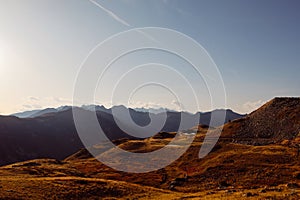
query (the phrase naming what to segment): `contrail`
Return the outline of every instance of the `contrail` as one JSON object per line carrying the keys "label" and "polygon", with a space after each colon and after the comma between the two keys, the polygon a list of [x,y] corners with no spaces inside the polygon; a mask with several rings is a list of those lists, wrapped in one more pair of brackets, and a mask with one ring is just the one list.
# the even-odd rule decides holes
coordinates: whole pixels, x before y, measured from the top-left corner
{"label": "contrail", "polygon": [[[132,28],[132,26],[127,22],[121,18],[113,12],[110,10],[106,8],[94,0],[88,0],[92,3],[101,9],[114,19],[120,23],[128,27]],[[157,40],[150,35],[141,30],[135,30],[140,33],[147,38],[157,43],[160,43]]]}
{"label": "contrail", "polygon": [[88,0],[92,3],[101,9],[109,15],[114,19],[120,23],[128,27],[131,27],[131,25],[124,20],[118,16],[113,12],[112,11],[107,9],[100,4],[94,0]]}

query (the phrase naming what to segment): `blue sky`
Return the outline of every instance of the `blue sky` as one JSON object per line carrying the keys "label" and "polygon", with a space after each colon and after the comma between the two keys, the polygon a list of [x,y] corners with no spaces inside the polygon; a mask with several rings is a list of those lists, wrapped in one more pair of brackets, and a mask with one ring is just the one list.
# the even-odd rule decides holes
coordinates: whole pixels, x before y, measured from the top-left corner
{"label": "blue sky", "polygon": [[[159,1],[133,0],[106,1],[100,0],[94,2],[86,0],[23,0],[0,1],[0,114],[6,114],[23,110],[30,110],[38,108],[51,107],[72,103],[73,88],[80,65],[92,48],[96,45],[112,35],[135,27],[162,27],[177,30],[193,38],[207,50],[219,68],[225,85],[227,97],[227,107],[242,113],[249,112],[275,96],[300,96],[300,90],[300,55],[300,12],[300,2],[296,0],[277,1],[279,0],[252,1],[234,0],[221,1],[209,0],[205,1],[191,0],[186,1],[170,0]],[[137,95],[131,106],[163,106],[175,109],[177,102],[161,88],[149,87]],[[109,100],[106,96],[107,91],[98,91],[97,103],[109,105]],[[158,58],[164,57],[154,52],[150,52],[147,58],[143,58],[143,53],[134,57],[147,62],[150,56]],[[200,108],[203,110],[211,110],[207,99]],[[181,63],[172,58],[170,64]],[[148,75],[138,74],[141,79]],[[166,54],[164,60],[170,60]],[[115,66],[116,70],[121,67]]]}

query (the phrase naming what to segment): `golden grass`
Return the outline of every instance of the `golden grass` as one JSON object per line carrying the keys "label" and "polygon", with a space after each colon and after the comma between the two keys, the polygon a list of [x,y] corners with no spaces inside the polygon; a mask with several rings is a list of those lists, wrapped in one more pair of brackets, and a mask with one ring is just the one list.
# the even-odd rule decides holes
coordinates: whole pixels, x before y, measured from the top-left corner
{"label": "golden grass", "polygon": [[[148,173],[136,174],[116,171],[104,165],[88,155],[83,151],[61,162],[51,159],[44,159],[28,161],[0,167],[0,199],[101,199],[220,199],[300,199],[300,189],[296,187],[299,182],[300,162],[296,155],[296,149],[286,145],[276,145],[254,146],[231,143],[221,139],[211,153],[203,159],[198,159],[198,153],[201,146],[205,130],[200,130],[190,148],[182,157],[163,169]],[[118,146],[128,150],[143,152],[147,152],[157,148],[161,148],[170,142],[171,138],[161,139],[155,139],[151,138],[143,140],[126,140]],[[169,183],[177,177],[183,177],[184,173],[188,173],[189,180],[181,186],[177,186],[174,192],[168,189]],[[167,175],[167,180],[162,182],[163,174]],[[224,182],[227,186],[222,185]]]}

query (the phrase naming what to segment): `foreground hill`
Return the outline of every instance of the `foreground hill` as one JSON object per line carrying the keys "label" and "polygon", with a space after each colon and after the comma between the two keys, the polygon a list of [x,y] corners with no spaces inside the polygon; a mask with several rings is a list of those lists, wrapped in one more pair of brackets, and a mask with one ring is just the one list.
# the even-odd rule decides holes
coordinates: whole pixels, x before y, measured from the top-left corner
{"label": "foreground hill", "polygon": [[[59,109],[47,109],[34,113],[34,118],[19,118],[12,116],[0,116],[0,165],[6,164],[38,158],[49,158],[62,159],[74,153],[83,147],[76,130],[73,119],[72,110],[70,107],[63,107]],[[96,107],[98,120],[107,137],[113,140],[123,138],[130,138],[135,138],[125,133],[118,127],[112,114],[111,109],[107,109],[102,106]],[[190,117],[194,117],[194,115],[188,113],[174,112],[167,112],[167,121],[162,131],[177,131],[181,114],[187,115]],[[128,109],[134,121],[141,126],[147,125],[150,121],[149,114],[144,112],[138,112],[132,109]],[[227,114],[226,121],[241,118],[242,116],[230,110],[217,110],[212,112]],[[203,113],[203,117],[200,118],[200,122],[209,123],[211,113]],[[87,109],[75,108],[84,114],[92,112]],[[124,112],[128,111],[126,107],[121,107]],[[223,122],[216,122],[222,124]]]}
{"label": "foreground hill", "polygon": [[222,136],[232,138],[236,142],[246,144],[258,145],[273,144],[278,144],[282,142],[289,143],[293,143],[293,141],[300,137],[300,98],[275,98],[258,109],[245,117],[231,122],[226,124],[223,128]]}
{"label": "foreground hill", "polygon": [[[216,129],[208,130],[208,126],[200,125],[190,130],[197,133],[191,146],[180,158],[167,167],[153,172],[138,174],[117,171],[106,166],[90,155],[87,150],[83,149],[61,161],[55,160],[34,160],[5,166],[0,168],[0,198],[51,199],[112,199],[116,198],[131,199],[300,199],[300,158],[298,145],[300,145],[298,123],[300,119],[298,113],[294,114],[293,110],[298,112],[299,104],[299,98],[275,98],[245,118],[233,121],[226,124],[220,139],[211,152],[206,157],[199,159],[198,153],[206,135],[214,136]],[[160,149],[170,142],[176,134],[175,132],[162,132],[150,138],[140,139],[121,139],[113,141],[118,147],[131,152],[143,153]],[[112,155],[118,160],[119,155],[115,148],[109,149],[104,142],[89,148]],[[177,136],[183,141],[191,135],[181,133]],[[178,179],[185,180],[176,186],[171,183]],[[262,133],[268,129],[267,136]]]}
{"label": "foreground hill", "polygon": [[[264,199],[300,199],[300,164],[296,149],[290,147],[279,145],[253,146],[220,141],[211,153],[203,159],[198,159],[198,152],[207,129],[200,129],[194,142],[187,152],[179,159],[165,168],[152,172],[140,174],[129,173],[116,171],[104,165],[88,154],[87,150],[82,150],[62,161],[47,159],[28,161],[0,167],[0,198],[25,199],[149,199]],[[120,141],[119,147],[136,152],[146,152],[162,147],[172,139],[172,132],[167,136],[162,132],[162,136],[139,140],[124,140]],[[186,172],[189,178],[180,185],[170,189],[171,182],[177,178],[182,178]],[[93,148],[102,148],[98,145]]]}

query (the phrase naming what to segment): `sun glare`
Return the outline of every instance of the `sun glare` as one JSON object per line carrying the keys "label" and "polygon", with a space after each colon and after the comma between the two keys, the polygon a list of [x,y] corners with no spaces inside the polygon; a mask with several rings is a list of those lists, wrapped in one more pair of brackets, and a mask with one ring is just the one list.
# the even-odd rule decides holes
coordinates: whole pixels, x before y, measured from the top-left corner
{"label": "sun glare", "polygon": [[5,47],[2,41],[0,41],[0,68],[1,70],[4,64],[5,56]]}

